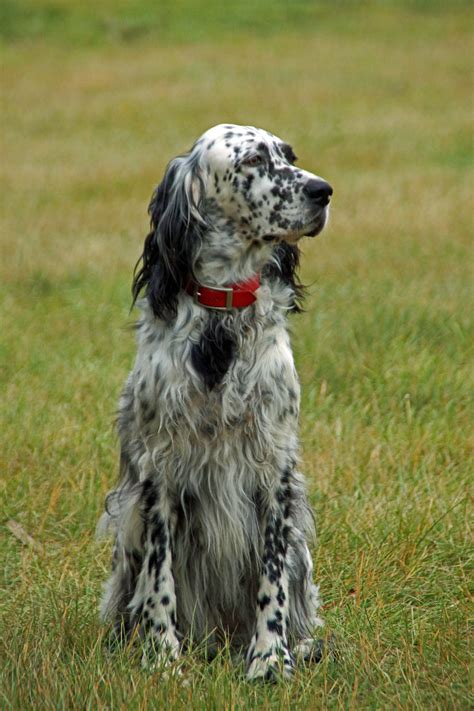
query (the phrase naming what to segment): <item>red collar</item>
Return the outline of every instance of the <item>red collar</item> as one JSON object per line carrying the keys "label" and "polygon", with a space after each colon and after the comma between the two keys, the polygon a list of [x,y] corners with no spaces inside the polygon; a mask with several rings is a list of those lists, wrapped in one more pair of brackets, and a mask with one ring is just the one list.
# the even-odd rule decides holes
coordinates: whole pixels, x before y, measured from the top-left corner
{"label": "red collar", "polygon": [[249,279],[223,287],[217,287],[201,284],[191,280],[186,287],[186,292],[193,296],[195,303],[210,309],[228,311],[237,308],[243,308],[250,305],[256,301],[255,291],[260,287],[260,277],[258,274]]}

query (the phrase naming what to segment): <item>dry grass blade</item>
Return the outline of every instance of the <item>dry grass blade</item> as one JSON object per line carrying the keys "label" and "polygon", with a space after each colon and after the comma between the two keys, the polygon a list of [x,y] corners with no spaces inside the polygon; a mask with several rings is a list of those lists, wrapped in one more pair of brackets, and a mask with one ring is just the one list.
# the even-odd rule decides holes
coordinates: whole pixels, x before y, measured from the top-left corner
{"label": "dry grass blade", "polygon": [[45,552],[43,546],[30,535],[27,532],[21,524],[14,520],[12,519],[7,521],[6,525],[10,532],[22,543],[27,546],[29,546],[39,552],[41,553]]}

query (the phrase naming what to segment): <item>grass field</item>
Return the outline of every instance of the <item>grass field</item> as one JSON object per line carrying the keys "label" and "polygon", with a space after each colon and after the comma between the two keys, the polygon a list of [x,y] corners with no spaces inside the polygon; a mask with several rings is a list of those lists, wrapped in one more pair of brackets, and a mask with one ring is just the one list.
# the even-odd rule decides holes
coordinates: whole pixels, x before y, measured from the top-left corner
{"label": "grass field", "polygon": [[[259,2],[249,3],[161,2],[103,2],[95,12],[79,1],[7,0],[2,7],[2,138],[1,327],[0,524],[1,575],[0,708],[22,711],[41,709],[469,709],[469,593],[468,480],[472,467],[468,437],[472,416],[469,348],[472,341],[472,153],[470,124],[472,15],[464,2]],[[319,239],[304,242],[303,277],[310,287],[306,313],[292,319],[293,344],[302,383],[302,456],[320,534],[314,552],[315,576],[321,585],[328,631],[338,636],[342,658],[299,671],[291,685],[249,686],[224,654],[208,666],[197,653],[190,656],[181,680],[145,675],[133,653],[105,656],[96,605],[109,562],[109,544],[95,542],[94,531],[106,493],[116,477],[117,446],[112,425],[118,393],[134,356],[129,284],[147,226],[146,203],[168,160],[209,126],[222,120],[262,126],[292,142],[303,166],[327,178],[336,187],[330,227]],[[7,525],[13,519],[35,542],[24,545]]]}

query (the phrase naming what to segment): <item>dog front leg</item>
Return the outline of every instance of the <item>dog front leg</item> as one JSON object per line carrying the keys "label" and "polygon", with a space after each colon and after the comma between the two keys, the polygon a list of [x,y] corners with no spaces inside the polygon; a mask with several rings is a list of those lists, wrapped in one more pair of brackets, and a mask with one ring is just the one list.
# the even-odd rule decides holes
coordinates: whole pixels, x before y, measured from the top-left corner
{"label": "dog front leg", "polygon": [[144,650],[141,664],[146,668],[166,665],[176,659],[179,653],[179,644],[176,625],[176,598],[172,567],[171,541],[172,533],[172,523],[168,503],[156,480],[148,479],[143,482],[142,513],[144,524],[144,556],[135,594],[130,604],[133,616],[140,628],[140,632],[144,639]]}
{"label": "dog front leg", "polygon": [[288,645],[289,607],[289,580],[286,560],[291,522],[289,518],[289,503],[288,499],[290,488],[288,484],[289,473],[287,471],[283,476],[273,504],[269,509],[266,517],[264,537],[264,548],[256,611],[256,630],[248,651],[247,660],[248,667],[247,678],[251,680],[258,679],[272,682],[279,674],[286,678],[291,676],[294,666],[294,661]]}

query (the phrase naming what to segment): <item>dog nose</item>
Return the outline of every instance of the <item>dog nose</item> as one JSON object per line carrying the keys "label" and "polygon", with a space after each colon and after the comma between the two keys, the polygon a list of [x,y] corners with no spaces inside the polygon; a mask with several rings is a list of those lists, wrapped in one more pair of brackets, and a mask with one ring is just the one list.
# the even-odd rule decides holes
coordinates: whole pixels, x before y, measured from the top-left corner
{"label": "dog nose", "polygon": [[317,179],[310,179],[303,188],[303,192],[315,203],[323,207],[329,203],[333,190],[330,184],[323,180]]}

